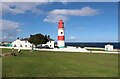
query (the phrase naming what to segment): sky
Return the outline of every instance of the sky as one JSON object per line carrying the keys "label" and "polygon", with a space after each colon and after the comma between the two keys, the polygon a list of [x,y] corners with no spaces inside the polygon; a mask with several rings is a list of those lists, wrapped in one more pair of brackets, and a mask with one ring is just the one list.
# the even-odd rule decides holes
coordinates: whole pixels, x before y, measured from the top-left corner
{"label": "sky", "polygon": [[0,19],[0,24],[2,24],[2,40],[5,41],[12,41],[16,39],[17,37],[22,38],[26,38],[30,36],[31,34],[35,34],[40,33],[46,35],[50,35],[50,37],[56,41],[57,41],[57,38],[58,22],[61,18],[64,22],[65,26],[65,41],[68,42],[117,42],[118,40],[118,3],[116,2],[15,2],[3,2],[2,5],[2,14],[0,14],[1,17],[2,15],[2,19]]}

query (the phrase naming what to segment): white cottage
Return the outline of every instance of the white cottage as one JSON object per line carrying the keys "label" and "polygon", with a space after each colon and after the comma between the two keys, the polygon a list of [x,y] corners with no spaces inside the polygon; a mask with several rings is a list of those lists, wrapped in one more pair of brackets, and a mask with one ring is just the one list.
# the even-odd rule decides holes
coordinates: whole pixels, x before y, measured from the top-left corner
{"label": "white cottage", "polygon": [[109,44],[105,45],[105,50],[108,51],[113,51],[113,45],[112,45]]}
{"label": "white cottage", "polygon": [[47,46],[51,48],[54,48],[54,43],[55,43],[53,39],[49,38],[47,39],[49,40],[46,44],[42,44],[42,46]]}
{"label": "white cottage", "polygon": [[22,40],[18,39],[16,40],[11,43],[12,45],[12,47],[32,47],[32,44],[26,40]]}

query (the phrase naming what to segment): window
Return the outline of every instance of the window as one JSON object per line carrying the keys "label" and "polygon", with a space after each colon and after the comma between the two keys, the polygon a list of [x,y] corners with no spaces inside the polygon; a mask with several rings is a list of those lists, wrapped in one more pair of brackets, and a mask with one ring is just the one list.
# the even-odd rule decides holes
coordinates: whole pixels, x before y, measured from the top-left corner
{"label": "window", "polygon": [[50,42],[51,44],[51,41]]}
{"label": "window", "polygon": [[27,47],[27,45],[24,46]]}
{"label": "window", "polygon": [[60,33],[63,34],[63,32]]}
{"label": "window", "polygon": [[16,47],[16,44],[13,46]]}
{"label": "window", "polygon": [[51,45],[50,46],[51,48]]}
{"label": "window", "polygon": [[19,46],[22,47],[22,44]]}

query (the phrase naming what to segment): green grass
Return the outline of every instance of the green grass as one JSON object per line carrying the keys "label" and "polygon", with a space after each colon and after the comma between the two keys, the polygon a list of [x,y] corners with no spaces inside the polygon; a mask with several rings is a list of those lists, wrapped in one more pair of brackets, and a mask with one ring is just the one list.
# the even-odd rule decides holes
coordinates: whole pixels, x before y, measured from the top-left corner
{"label": "green grass", "polygon": [[[98,54],[84,53],[80,53],[70,52],[72,53],[64,52],[59,52],[35,51],[32,52],[26,51],[25,50],[20,52],[23,54],[17,54],[17,56],[11,56],[3,57],[2,61],[3,67],[3,77],[117,77],[118,75],[118,55],[116,54]],[[7,51],[7,49],[3,49],[3,51]]]}
{"label": "green grass", "polygon": [[[3,50],[2,48],[2,53],[11,53],[12,51],[12,49],[4,48]],[[17,52],[17,49],[14,49],[15,52]]]}
{"label": "green grass", "polygon": [[103,49],[88,49],[86,50],[93,51],[106,51]]}
{"label": "green grass", "polygon": [[[105,49],[89,49],[89,48],[86,50],[93,51],[105,51]],[[118,50],[108,51],[111,52],[120,52],[120,50],[116,49]]]}
{"label": "green grass", "polygon": [[0,56],[0,79],[2,76],[2,58]]}

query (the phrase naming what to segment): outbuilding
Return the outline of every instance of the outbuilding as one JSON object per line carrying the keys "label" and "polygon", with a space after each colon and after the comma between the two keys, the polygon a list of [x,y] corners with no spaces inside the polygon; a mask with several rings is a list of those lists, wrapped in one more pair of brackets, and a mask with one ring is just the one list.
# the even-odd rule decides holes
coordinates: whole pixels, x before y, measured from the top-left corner
{"label": "outbuilding", "polygon": [[108,44],[106,45],[105,46],[105,51],[113,51],[113,45]]}

